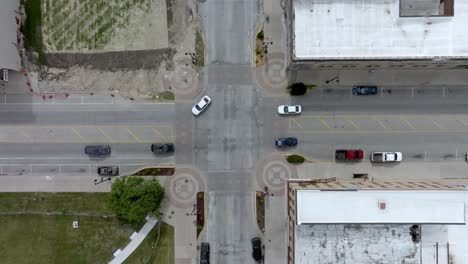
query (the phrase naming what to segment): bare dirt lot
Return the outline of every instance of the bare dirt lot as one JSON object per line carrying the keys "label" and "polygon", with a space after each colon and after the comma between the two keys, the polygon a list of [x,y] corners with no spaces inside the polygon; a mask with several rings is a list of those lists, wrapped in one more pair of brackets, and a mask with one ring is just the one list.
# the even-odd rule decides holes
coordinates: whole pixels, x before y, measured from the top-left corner
{"label": "bare dirt lot", "polygon": [[[150,99],[165,91],[170,91],[171,84],[163,81],[172,79],[179,65],[174,58],[189,57],[185,54],[195,52],[195,38],[198,26],[195,0],[116,0],[112,1],[44,0],[40,3],[42,7],[42,38],[46,65],[33,65],[27,68],[38,80],[36,89],[40,92],[49,93],[110,93],[125,97]],[[184,63],[184,67],[197,67]]]}

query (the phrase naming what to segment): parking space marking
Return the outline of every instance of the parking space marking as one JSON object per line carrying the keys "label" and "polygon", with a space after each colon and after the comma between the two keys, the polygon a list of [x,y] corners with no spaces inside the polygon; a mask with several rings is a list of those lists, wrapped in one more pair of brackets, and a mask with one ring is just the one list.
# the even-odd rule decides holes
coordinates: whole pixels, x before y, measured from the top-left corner
{"label": "parking space marking", "polygon": [[353,122],[351,118],[344,118],[344,120],[345,120],[349,123],[354,127],[357,129],[359,129],[359,127]]}
{"label": "parking space marking", "polygon": [[77,132],[75,128],[72,128],[72,130],[80,139],[84,141],[85,139]]}
{"label": "parking space marking", "polygon": [[155,134],[159,135],[165,142],[168,142],[166,137],[164,136],[163,136],[161,132],[152,127],[151,129],[153,130]]}
{"label": "parking space marking", "polygon": [[374,116],[370,119],[372,119],[378,123],[383,129],[386,129],[385,125],[379,120]]}
{"label": "parking space marking", "polygon": [[143,142],[128,128],[126,128],[126,129],[131,136],[138,142]]}
{"label": "parking space marking", "polygon": [[462,120],[458,119],[455,119],[463,125],[463,126],[468,127],[468,123]]}
{"label": "parking space marking", "polygon": [[[302,125],[295,119],[297,118],[289,118],[290,122],[292,121],[294,123],[302,129],[303,129]],[[289,127],[291,128],[291,124]]]}
{"label": "parking space marking", "polygon": [[321,118],[323,117],[318,117],[318,118],[321,122],[321,123],[327,127],[328,129],[332,128]]}
{"label": "parking space marking", "polygon": [[435,124],[435,125],[441,129],[443,129],[443,128],[439,123],[434,120],[431,121]]}
{"label": "parking space marking", "polygon": [[100,131],[101,134],[105,137],[106,137],[106,139],[110,142],[114,141],[109,135],[102,130],[102,128],[98,127],[97,130]]}
{"label": "parking space marking", "polygon": [[413,130],[417,129],[411,124],[407,118],[401,117],[399,118],[406,123],[412,130]]}

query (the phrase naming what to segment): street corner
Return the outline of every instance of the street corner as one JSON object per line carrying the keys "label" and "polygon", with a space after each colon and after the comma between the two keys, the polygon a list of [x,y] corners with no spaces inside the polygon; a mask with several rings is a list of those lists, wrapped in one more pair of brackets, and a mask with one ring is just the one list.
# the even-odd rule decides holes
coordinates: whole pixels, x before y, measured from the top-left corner
{"label": "street corner", "polygon": [[281,52],[276,52],[267,54],[265,60],[265,64],[255,69],[255,76],[257,84],[263,88],[265,92],[275,95],[282,95],[286,94],[286,88],[288,84],[288,80],[286,72],[286,66],[285,54]]}
{"label": "street corner", "polygon": [[189,57],[185,56],[181,56],[174,58],[174,71],[168,72],[164,77],[163,82],[166,90],[172,90],[175,94],[177,99],[187,100],[196,98],[200,94],[202,90],[202,74],[197,71],[192,65],[192,61]]}
{"label": "street corner", "polygon": [[285,182],[289,179],[293,178],[297,178],[297,169],[293,166],[288,163],[283,155],[278,153],[273,153],[262,159],[258,161],[256,168],[256,177],[258,186],[265,189],[270,194],[277,196],[281,196],[285,194]]}
{"label": "street corner", "polygon": [[206,190],[206,183],[200,172],[192,168],[176,168],[176,172],[174,176],[172,176],[165,182],[165,186],[170,204],[178,208],[189,208],[193,207],[196,202],[196,195],[198,192],[202,192]]}

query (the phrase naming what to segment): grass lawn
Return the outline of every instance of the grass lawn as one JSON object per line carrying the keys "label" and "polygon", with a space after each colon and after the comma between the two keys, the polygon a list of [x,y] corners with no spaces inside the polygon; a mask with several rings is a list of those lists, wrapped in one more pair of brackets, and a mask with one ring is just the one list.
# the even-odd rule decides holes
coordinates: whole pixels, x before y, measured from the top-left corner
{"label": "grass lawn", "polygon": [[30,48],[34,49],[38,54],[38,63],[45,64],[45,59],[43,51],[41,29],[42,21],[41,0],[22,0],[21,2],[25,7],[25,11],[27,15],[27,18],[25,22],[24,32],[26,39],[26,45]]}
{"label": "grass lawn", "polygon": [[89,212],[112,213],[106,204],[110,196],[110,193],[0,193],[0,211],[25,211],[29,210],[36,211],[62,211],[85,212]]}
{"label": "grass lawn", "polygon": [[130,256],[123,264],[159,264],[174,263],[174,231],[173,227],[167,224],[162,223],[160,230],[160,237],[156,248],[154,246],[158,238],[158,233],[157,226],[151,231],[142,243]]}
{"label": "grass lawn", "polygon": [[[113,257],[113,253],[116,249],[125,247],[129,242],[130,235],[141,228],[140,226],[133,226],[113,218],[56,215],[52,216],[40,215],[0,215],[0,225],[2,229],[0,233],[0,263],[5,264],[20,264],[25,263],[44,264],[54,263],[87,264],[108,263]],[[0,193],[0,212],[9,211],[61,211],[111,213],[107,206],[109,193]],[[128,263],[174,263],[174,236],[173,227],[163,223],[161,227],[161,235],[157,248],[151,247],[157,239],[157,228],[153,229],[137,250],[132,255]],[[79,221],[79,229],[73,229],[71,223],[75,220]],[[141,262],[149,258],[151,258],[151,262]]]}
{"label": "grass lawn", "polygon": [[[6,264],[11,263],[19,264],[26,263],[44,264],[55,263],[107,263],[113,256],[113,252],[119,247],[123,248],[129,242],[129,237],[134,230],[134,228],[113,218],[89,217],[57,216],[43,216],[39,215],[13,216],[0,216],[0,225],[3,229],[0,233],[0,250],[1,262]],[[74,220],[78,220],[80,225],[79,229],[72,229],[72,223]]]}

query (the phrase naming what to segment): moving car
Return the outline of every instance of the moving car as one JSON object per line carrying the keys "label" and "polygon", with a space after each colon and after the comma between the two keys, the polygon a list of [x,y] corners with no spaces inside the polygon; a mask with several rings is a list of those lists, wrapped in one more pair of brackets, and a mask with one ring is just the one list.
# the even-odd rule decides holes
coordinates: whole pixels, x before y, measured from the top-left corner
{"label": "moving car", "polygon": [[275,141],[275,146],[280,147],[294,146],[297,145],[298,141],[297,138],[293,137],[290,137],[286,138],[276,138]]}
{"label": "moving car", "polygon": [[202,241],[200,248],[200,264],[209,264],[210,254],[210,247],[209,243],[203,242]]}
{"label": "moving car", "polygon": [[378,87],[376,86],[354,86],[352,90],[353,95],[374,95],[378,93]]}
{"label": "moving car", "polygon": [[174,144],[172,143],[156,143],[151,145],[151,150],[154,154],[155,153],[161,154],[174,152]]}
{"label": "moving car", "polygon": [[390,162],[401,162],[402,160],[402,153],[400,152],[373,152],[371,155],[371,162],[381,163]]}
{"label": "moving car", "polygon": [[282,105],[278,106],[278,113],[284,115],[296,114],[300,114],[302,109],[300,105]]}
{"label": "moving car", "polygon": [[263,256],[262,251],[262,246],[260,238],[256,237],[256,238],[251,239],[252,249],[252,257],[253,257],[255,261],[261,261]]}
{"label": "moving car", "polygon": [[119,174],[119,167],[115,166],[108,166],[106,167],[98,167],[97,172],[99,175],[104,176],[118,176]]}
{"label": "moving car", "polygon": [[111,149],[109,145],[91,145],[85,147],[85,154],[89,155],[90,156],[103,156],[110,155],[111,153]]}
{"label": "moving car", "polygon": [[193,106],[192,111],[192,113],[196,116],[197,116],[206,109],[206,108],[211,102],[211,98],[208,96],[203,96],[197,104]]}
{"label": "moving car", "polygon": [[349,150],[336,150],[335,153],[335,160],[340,161],[355,161],[362,160],[364,155],[364,151],[361,149],[353,149]]}

